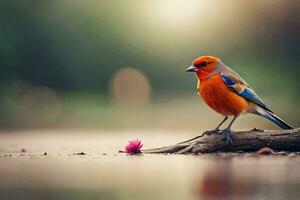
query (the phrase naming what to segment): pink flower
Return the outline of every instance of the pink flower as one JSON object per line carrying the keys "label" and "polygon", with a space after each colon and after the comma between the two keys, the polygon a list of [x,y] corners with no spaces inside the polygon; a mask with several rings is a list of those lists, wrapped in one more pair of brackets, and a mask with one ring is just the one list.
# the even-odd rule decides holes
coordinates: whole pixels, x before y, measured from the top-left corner
{"label": "pink flower", "polygon": [[141,153],[140,149],[141,149],[143,145],[141,141],[137,139],[129,141],[127,145],[125,147],[125,152],[129,154],[137,154]]}

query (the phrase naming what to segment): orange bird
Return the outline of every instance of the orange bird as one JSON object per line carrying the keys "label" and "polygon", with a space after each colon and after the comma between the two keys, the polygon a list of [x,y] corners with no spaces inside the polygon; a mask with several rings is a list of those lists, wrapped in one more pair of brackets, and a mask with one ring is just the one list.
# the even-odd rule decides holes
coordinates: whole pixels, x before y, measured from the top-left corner
{"label": "orange bird", "polygon": [[[283,129],[292,129],[293,127],[275,115],[255,93],[251,87],[240,77],[240,75],[227,66],[218,58],[211,56],[201,56],[194,60],[194,61],[190,67],[186,69],[186,72],[195,72],[198,80],[197,86],[198,94],[201,95],[206,104],[211,108],[225,117],[217,127],[209,132],[215,132],[222,133],[223,137],[227,140],[227,143],[232,143],[231,135],[232,133],[231,126],[238,116],[243,113],[252,113],[264,117]],[[228,116],[233,116],[232,120],[224,130],[219,129],[222,124],[228,119]]]}

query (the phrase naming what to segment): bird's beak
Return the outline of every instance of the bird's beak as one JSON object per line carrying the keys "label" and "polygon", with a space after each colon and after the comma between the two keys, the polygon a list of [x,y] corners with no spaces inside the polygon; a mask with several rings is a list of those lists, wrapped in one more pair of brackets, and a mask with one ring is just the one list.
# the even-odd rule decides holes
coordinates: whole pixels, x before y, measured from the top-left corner
{"label": "bird's beak", "polygon": [[186,69],[186,72],[195,72],[199,70],[193,65],[192,65]]}

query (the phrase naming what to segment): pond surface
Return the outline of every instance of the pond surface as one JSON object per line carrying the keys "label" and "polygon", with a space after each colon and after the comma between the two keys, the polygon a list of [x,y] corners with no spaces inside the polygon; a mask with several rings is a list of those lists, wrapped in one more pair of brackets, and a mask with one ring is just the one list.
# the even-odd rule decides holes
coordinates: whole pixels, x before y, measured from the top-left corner
{"label": "pond surface", "polygon": [[183,155],[144,155],[132,156],[116,153],[131,139],[138,138],[142,140],[145,148],[158,147],[173,144],[195,136],[193,132],[155,131],[130,131],[93,131],[89,130],[75,131],[49,130],[8,132],[3,131],[0,135],[0,199],[9,200],[15,200],[19,199],[26,200],[36,199],[51,200],[74,200],[81,199],[86,200],[101,199],[105,200],[124,199],[159,200],[169,199],[192,200],[235,199],[239,200],[258,199],[271,199],[275,200],[290,199],[299,199],[300,193],[300,157],[294,154],[286,156],[252,156],[240,154],[234,156],[229,154]]}

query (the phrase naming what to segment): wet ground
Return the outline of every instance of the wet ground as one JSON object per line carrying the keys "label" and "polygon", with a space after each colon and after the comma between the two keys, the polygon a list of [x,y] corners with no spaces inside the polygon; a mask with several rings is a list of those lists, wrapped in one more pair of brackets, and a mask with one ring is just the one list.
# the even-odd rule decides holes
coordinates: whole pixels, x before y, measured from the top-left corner
{"label": "wet ground", "polygon": [[132,156],[116,153],[131,139],[138,138],[142,140],[145,148],[159,147],[176,143],[195,136],[193,132],[155,131],[130,131],[72,131],[38,130],[32,131],[14,131],[3,131],[0,135],[0,199],[9,200],[21,199],[26,200],[35,199],[54,200],[85,199],[83,200],[102,199],[106,200],[115,199],[141,199],[145,200],[162,199],[201,199],[205,200],[216,199],[271,199],[275,200],[288,199],[299,199],[300,193],[300,156],[296,154],[269,156],[259,156],[252,154],[239,153],[235,154],[227,154],[221,153],[217,154],[189,155],[142,155]]}

